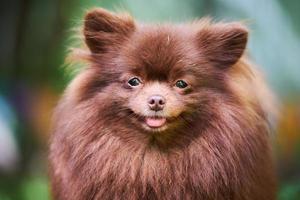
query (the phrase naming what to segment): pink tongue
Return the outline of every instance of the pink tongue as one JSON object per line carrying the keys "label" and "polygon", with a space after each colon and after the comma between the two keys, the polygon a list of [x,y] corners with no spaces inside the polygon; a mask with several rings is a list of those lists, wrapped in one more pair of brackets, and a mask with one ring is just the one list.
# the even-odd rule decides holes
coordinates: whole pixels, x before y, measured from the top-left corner
{"label": "pink tongue", "polygon": [[163,126],[166,122],[166,119],[164,118],[155,118],[147,117],[146,120],[146,124],[151,127],[159,127]]}

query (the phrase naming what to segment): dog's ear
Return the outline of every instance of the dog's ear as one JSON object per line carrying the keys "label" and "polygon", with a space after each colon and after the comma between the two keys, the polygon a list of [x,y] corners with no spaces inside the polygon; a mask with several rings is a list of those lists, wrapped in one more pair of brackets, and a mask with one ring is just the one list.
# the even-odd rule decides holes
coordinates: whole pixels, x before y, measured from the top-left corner
{"label": "dog's ear", "polygon": [[198,45],[201,51],[202,56],[206,58],[210,62],[214,65],[220,68],[224,69],[229,67],[235,64],[239,60],[243,53],[246,47],[248,36],[248,31],[246,27],[239,23],[218,23],[216,24],[208,25],[204,27],[198,32],[196,37]]}
{"label": "dog's ear", "polygon": [[84,33],[85,41],[91,52],[99,54],[106,52],[110,48],[115,47],[121,44],[128,37],[133,33],[135,29],[135,25],[133,19],[128,15],[117,15],[109,12],[103,9],[98,8],[88,12],[85,17],[83,33]]}

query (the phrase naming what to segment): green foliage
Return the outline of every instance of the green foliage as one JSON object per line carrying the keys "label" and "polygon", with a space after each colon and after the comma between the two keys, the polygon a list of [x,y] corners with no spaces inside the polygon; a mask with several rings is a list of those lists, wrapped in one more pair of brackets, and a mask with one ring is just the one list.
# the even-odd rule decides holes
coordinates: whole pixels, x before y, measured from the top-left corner
{"label": "green foliage", "polygon": [[290,184],[283,184],[279,194],[279,200],[299,200],[300,198],[300,180],[298,183]]}
{"label": "green foliage", "polygon": [[48,181],[45,177],[41,177],[37,176],[38,177],[31,177],[27,180],[23,182],[21,190],[22,195],[24,198],[24,200],[35,200],[33,199],[40,200],[48,200],[49,198]]}

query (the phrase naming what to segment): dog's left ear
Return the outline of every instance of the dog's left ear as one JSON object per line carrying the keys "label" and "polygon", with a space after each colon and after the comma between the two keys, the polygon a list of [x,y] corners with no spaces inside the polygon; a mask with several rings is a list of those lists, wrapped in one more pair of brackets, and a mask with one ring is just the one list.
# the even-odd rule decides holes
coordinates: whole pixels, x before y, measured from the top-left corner
{"label": "dog's left ear", "polygon": [[115,14],[100,8],[98,8],[90,11],[86,14],[85,18],[83,31],[86,43],[92,53],[95,53],[99,54],[107,52],[110,48],[117,48],[126,40],[135,29],[135,24],[132,18],[128,15],[117,15]]}
{"label": "dog's left ear", "polygon": [[197,42],[201,52],[202,56],[214,65],[220,68],[224,69],[229,67],[235,64],[240,58],[244,52],[247,43],[248,35],[248,31],[246,27],[239,23],[219,23],[215,24],[206,26],[199,31],[196,36]]}

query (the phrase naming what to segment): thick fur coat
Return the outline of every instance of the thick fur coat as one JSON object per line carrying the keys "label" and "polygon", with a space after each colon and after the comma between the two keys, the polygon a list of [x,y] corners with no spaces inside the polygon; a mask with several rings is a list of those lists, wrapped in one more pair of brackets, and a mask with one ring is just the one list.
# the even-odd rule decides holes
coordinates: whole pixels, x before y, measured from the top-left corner
{"label": "thick fur coat", "polygon": [[[213,23],[206,19],[187,24],[176,25],[168,24],[152,25],[138,24],[129,15],[117,15],[101,9],[96,9],[87,13],[84,24],[83,33],[88,50],[76,55],[89,63],[69,85],[55,112],[53,132],[50,149],[50,167],[53,198],[59,200],[117,200],[121,199],[178,200],[192,199],[215,200],[275,200],[276,188],[271,152],[269,134],[270,130],[268,118],[273,111],[271,96],[260,75],[244,54],[248,36],[248,30],[244,25],[237,23]],[[154,94],[164,99],[164,108],[159,111],[148,110],[147,98]]]}

